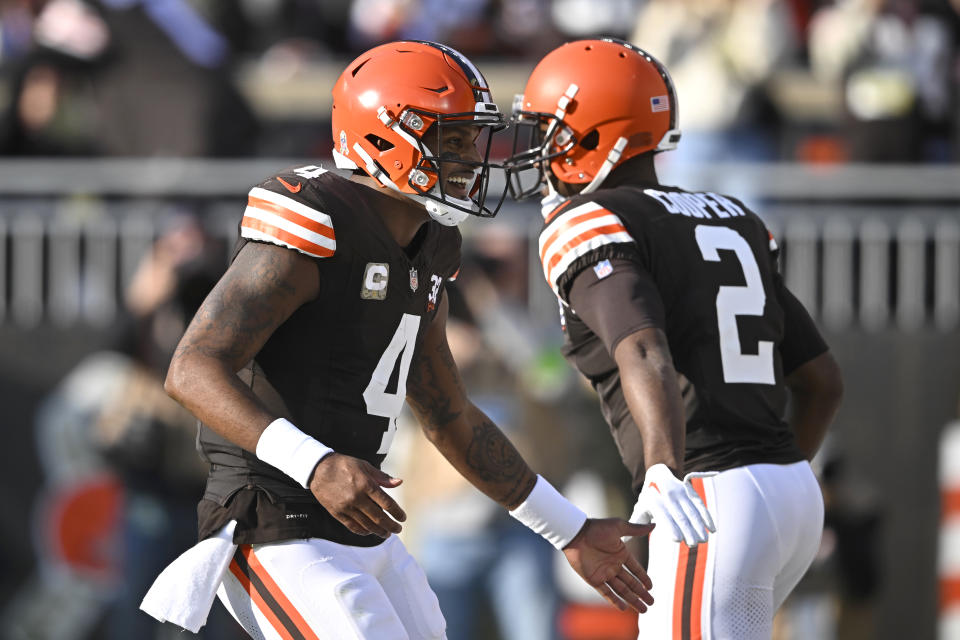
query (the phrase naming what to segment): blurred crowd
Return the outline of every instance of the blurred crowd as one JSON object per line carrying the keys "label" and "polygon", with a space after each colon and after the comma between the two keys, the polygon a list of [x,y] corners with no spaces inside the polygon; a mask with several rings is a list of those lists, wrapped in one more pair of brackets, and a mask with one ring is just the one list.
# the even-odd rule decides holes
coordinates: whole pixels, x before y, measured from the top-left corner
{"label": "blurred crowd", "polygon": [[721,160],[796,160],[808,162],[948,162],[958,159],[960,52],[960,0],[435,0],[0,0],[0,155],[126,155],[237,156],[253,154],[298,157],[327,154],[330,148],[323,108],[307,118],[280,118],[252,107],[248,77],[256,70],[294,85],[316,78],[297,72],[326,65],[338,71],[350,57],[378,43],[401,38],[443,41],[482,63],[512,63],[525,75],[536,59],[565,40],[603,35],[626,38],[651,52],[671,69],[679,94],[681,126],[686,137],[679,158],[701,162]]}

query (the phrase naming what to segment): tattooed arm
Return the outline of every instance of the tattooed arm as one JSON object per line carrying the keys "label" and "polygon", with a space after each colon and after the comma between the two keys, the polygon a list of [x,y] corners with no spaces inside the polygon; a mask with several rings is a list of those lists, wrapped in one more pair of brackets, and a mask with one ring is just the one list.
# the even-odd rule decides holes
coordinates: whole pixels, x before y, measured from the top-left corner
{"label": "tattooed arm", "polygon": [[514,509],[528,496],[536,481],[536,476],[519,454],[513,445],[493,422],[468,399],[461,377],[450,351],[446,336],[447,296],[443,296],[436,317],[427,330],[423,343],[410,371],[407,386],[407,399],[426,436],[460,473],[486,495],[508,509]]}
{"label": "tattooed arm", "polygon": [[265,427],[275,418],[235,374],[260,351],[270,336],[297,308],[317,295],[319,288],[318,272],[310,259],[296,252],[273,245],[251,242],[245,246],[200,307],[181,340],[172,358],[165,384],[166,391],[199,419],[225,438],[254,453],[258,439]]}
{"label": "tattooed arm", "polygon": [[[461,474],[485,494],[516,514],[530,508],[534,495],[544,487],[504,434],[469,400],[446,339],[447,296],[443,296],[435,320],[429,327],[408,378],[407,399],[418,419],[426,436]],[[646,535],[652,527],[611,519],[588,519],[563,548],[563,552],[573,569],[605,598],[620,609],[630,607],[642,613],[653,600],[648,591],[651,584],[642,567],[629,553],[621,540],[622,536]],[[536,511],[546,516],[547,529],[551,529],[552,509],[565,513],[574,508],[561,497],[550,498],[551,508]],[[519,520],[541,533],[526,517],[518,516]],[[554,542],[559,547],[565,542]]]}
{"label": "tattooed arm", "polygon": [[[255,356],[273,333],[297,308],[316,297],[319,291],[319,275],[311,259],[294,251],[262,243],[248,243],[205,300],[187,329],[172,359],[165,384],[166,391],[208,426],[225,438],[255,454],[262,433],[278,416],[271,413],[236,373]],[[402,529],[396,521],[407,517],[397,503],[382,490],[381,486],[397,486],[400,482],[360,459],[334,453],[322,458],[310,475],[309,488],[318,501],[349,530],[362,535],[372,534],[385,537]]]}

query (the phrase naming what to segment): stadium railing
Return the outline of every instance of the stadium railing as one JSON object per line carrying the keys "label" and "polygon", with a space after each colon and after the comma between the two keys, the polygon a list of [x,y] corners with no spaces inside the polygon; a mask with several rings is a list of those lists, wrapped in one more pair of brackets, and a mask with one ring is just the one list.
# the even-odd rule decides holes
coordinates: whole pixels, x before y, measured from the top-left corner
{"label": "stadium railing", "polygon": [[[737,195],[761,214],[781,246],[781,265],[788,285],[826,327],[835,331],[850,328],[952,331],[960,325],[960,184],[955,166],[842,165],[823,167],[789,164],[726,164],[713,166],[665,166],[660,169],[664,183]],[[318,160],[276,159],[238,160],[125,158],[68,160],[54,159],[0,160],[0,322],[27,328],[41,324],[108,326],[118,313],[120,293],[140,258],[167,221],[186,212],[199,216],[212,232],[229,240],[234,238],[248,188],[281,167],[314,163]],[[506,204],[500,218],[519,225],[535,243],[538,220],[535,204]],[[531,262],[531,311],[555,310],[555,303],[536,265]]]}

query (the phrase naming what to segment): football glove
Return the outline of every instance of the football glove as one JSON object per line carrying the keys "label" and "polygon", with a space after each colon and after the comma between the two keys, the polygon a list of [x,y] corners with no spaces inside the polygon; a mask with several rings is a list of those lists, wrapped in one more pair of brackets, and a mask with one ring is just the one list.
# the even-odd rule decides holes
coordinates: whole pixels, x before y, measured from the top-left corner
{"label": "football glove", "polygon": [[716,528],[710,514],[692,485],[691,478],[697,476],[702,477],[715,474],[709,473],[691,473],[681,482],[666,465],[661,463],[651,466],[646,472],[644,484],[633,510],[630,522],[641,524],[656,523],[670,528],[674,540],[678,542],[682,540],[690,547],[707,540],[707,531],[715,532]]}

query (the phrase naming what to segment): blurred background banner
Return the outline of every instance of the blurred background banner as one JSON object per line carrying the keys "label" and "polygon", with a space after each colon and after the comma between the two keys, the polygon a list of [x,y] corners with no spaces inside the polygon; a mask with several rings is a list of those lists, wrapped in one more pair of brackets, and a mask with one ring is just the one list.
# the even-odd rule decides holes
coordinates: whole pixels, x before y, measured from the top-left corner
{"label": "blurred background banner", "polygon": [[[566,40],[604,35],[626,38],[664,61],[677,86],[682,141],[677,150],[657,157],[663,183],[733,194],[756,210],[777,237],[787,284],[814,315],[843,369],[847,392],[839,417],[816,464],[827,505],[821,556],[777,618],[777,639],[959,638],[957,436],[960,355],[960,1],[944,0],[0,0],[0,400],[4,438],[0,468],[0,640],[42,639],[159,638],[177,631],[156,626],[135,608],[157,570],[196,539],[195,506],[206,471],[193,451],[193,424],[159,387],[170,355],[191,314],[228,262],[248,188],[286,166],[313,164],[332,168],[329,115],[333,82],[350,59],[373,44],[403,38],[439,40],[469,55],[484,72],[505,112],[540,56]],[[557,304],[533,256],[541,219],[536,203],[507,203],[496,220],[464,223],[464,265],[451,292],[451,345],[476,401],[509,430],[535,465],[593,514],[626,515],[634,498],[591,394],[560,358]],[[631,638],[631,621],[586,595],[480,494],[464,490],[442,461],[427,458],[416,426],[408,423],[386,465],[407,480],[402,500],[417,526],[404,533],[437,592],[456,638],[593,640]],[[226,617],[202,630],[205,638],[243,638]],[[508,153],[507,134],[492,155]]]}

